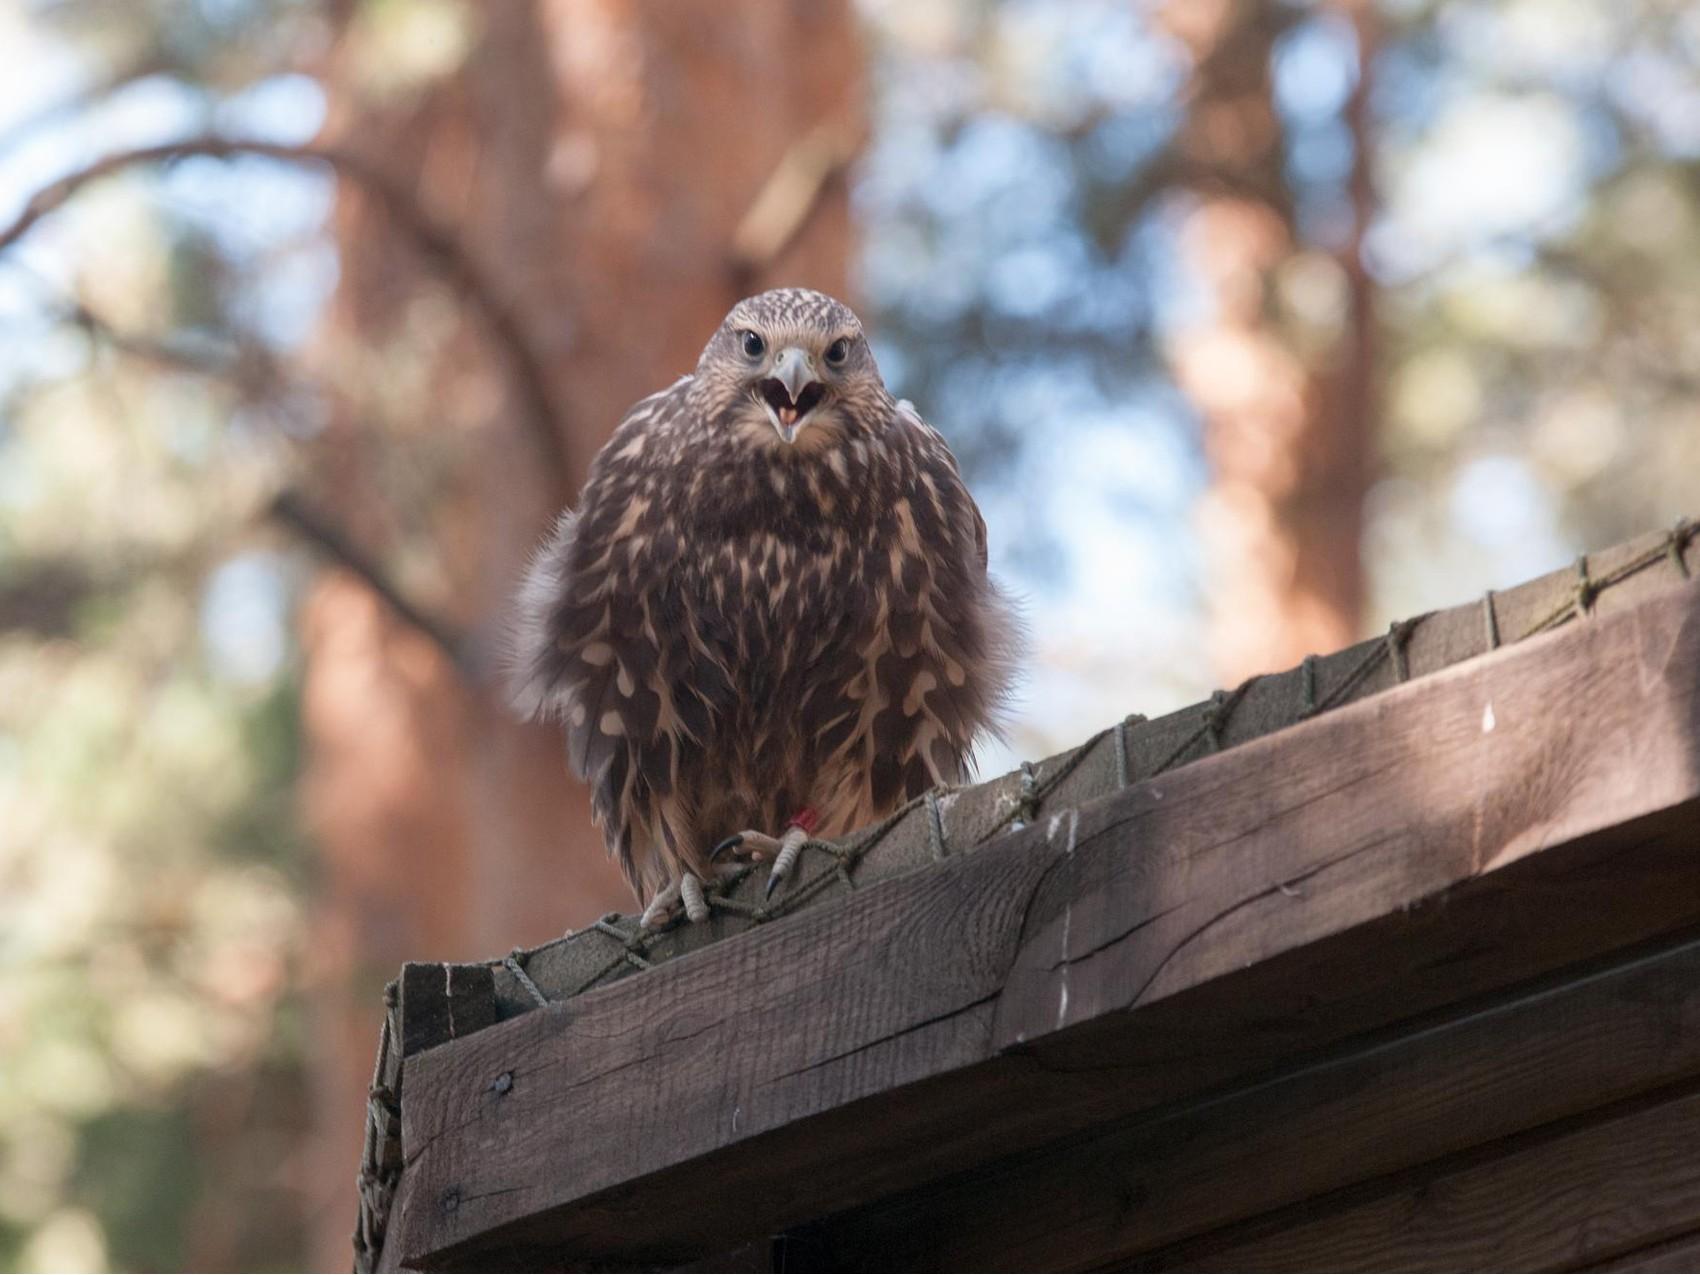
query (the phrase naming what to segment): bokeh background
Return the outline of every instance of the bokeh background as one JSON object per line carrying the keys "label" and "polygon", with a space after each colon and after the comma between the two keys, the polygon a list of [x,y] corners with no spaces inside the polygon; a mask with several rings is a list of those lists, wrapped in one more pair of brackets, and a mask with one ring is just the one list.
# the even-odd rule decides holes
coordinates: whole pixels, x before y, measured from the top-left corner
{"label": "bokeh background", "polygon": [[[888,380],[945,430],[988,517],[994,567],[1026,597],[1035,647],[1012,738],[982,769],[1049,754],[1127,712],[1159,713],[1424,610],[1509,584],[1700,506],[1700,7],[1663,0],[797,0],[0,0],[0,431],[0,1263],[38,1269],[347,1269],[357,1146],[383,985],[403,960],[489,957],[628,905],[548,732],[508,722],[488,681],[494,632],[521,561],[627,404],[684,371],[730,302],[765,285],[807,283],[848,297],[870,323]],[[222,154],[229,137],[268,144],[270,155]]]}

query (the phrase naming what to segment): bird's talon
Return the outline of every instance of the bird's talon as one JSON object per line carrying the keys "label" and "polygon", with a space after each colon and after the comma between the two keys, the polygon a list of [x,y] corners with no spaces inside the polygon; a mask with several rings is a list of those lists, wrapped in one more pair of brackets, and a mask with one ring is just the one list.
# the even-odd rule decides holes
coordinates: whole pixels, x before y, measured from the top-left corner
{"label": "bird's talon", "polygon": [[720,841],[712,850],[709,857],[711,863],[719,860],[722,854],[735,850],[742,846],[745,840],[745,833],[734,833]]}
{"label": "bird's talon", "polygon": [[764,833],[752,830],[745,830],[723,840],[710,855],[711,860],[725,848],[730,852],[735,850],[739,859],[748,862],[771,861],[783,850],[783,842]]}
{"label": "bird's talon", "polygon": [[640,917],[640,928],[652,931],[660,930],[667,925],[678,910],[682,886],[680,881],[675,880],[659,891],[646,907]]}
{"label": "bird's talon", "polygon": [[774,861],[765,889],[764,897],[771,898],[775,889],[791,872],[808,837],[807,830],[799,826],[792,826],[786,832],[779,844],[779,851]]}

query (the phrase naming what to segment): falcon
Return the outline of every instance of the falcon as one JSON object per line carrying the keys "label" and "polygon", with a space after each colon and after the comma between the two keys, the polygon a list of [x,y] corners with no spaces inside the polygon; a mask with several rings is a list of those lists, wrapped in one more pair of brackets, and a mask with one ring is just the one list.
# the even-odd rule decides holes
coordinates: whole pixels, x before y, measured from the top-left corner
{"label": "falcon", "polygon": [[577,509],[564,512],[529,566],[519,595],[512,647],[512,697],[521,714],[562,724],[571,767],[590,784],[595,820],[643,907],[645,926],[707,918],[703,883],[748,859],[771,860],[768,893],[784,880],[804,838],[833,838],[878,820],[930,788],[964,781],[977,738],[995,730],[1015,662],[1017,627],[1010,601],[988,574],[986,527],[943,437],[886,389],[857,316],[843,303],[815,291],[779,288],[739,302],[707,343],[694,372],[633,406],[595,460]]}

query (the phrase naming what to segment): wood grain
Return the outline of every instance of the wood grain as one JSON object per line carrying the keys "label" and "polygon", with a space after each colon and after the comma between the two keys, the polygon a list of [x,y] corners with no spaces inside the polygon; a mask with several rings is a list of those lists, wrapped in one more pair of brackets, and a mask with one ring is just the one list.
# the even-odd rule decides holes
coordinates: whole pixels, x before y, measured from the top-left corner
{"label": "wood grain", "polygon": [[403,1118],[405,1163],[384,1261],[419,1267],[687,1260],[1217,1085],[1359,1034],[1700,920],[1700,589],[1688,586],[1432,676],[1053,817],[982,851],[859,891],[834,910],[803,914],[678,959],[629,981],[481,1031],[409,1060]]}
{"label": "wood grain", "polygon": [[421,963],[404,964],[398,986],[403,1057],[409,1057],[445,1042],[491,1026],[497,1018],[492,971],[485,965]]}
{"label": "wood grain", "polygon": [[1605,1272],[1676,1273],[1700,1271],[1700,1229],[1665,1243],[1639,1249],[1586,1269]]}
{"label": "wood grain", "polygon": [[1095,1267],[1309,1198],[1379,1177],[1700,1075],[1700,936],[1599,968],[1566,973],[1494,1003],[1354,1046],[1303,1067],[965,1173],[952,1179],[811,1227],[812,1245],[831,1269],[998,1270]]}
{"label": "wood grain", "polygon": [[1412,1176],[1385,1193],[1325,1210],[1312,1203],[1289,1225],[1269,1225],[1239,1243],[1220,1246],[1205,1243],[1124,1266],[1126,1270],[1387,1271],[1482,1271],[1555,1270],[1590,1264],[1629,1249],[1693,1231],[1700,1222],[1700,1093],[1689,1091],[1572,1127],[1495,1147],[1466,1161]]}

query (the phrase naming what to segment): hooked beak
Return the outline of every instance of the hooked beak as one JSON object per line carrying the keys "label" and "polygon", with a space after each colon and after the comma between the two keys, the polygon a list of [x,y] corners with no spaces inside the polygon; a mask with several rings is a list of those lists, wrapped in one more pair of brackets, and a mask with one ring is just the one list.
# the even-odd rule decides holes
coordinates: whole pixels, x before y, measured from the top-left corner
{"label": "hooked beak", "polygon": [[774,427],[784,442],[793,443],[804,420],[825,396],[825,389],[816,378],[813,363],[807,353],[799,347],[791,346],[781,350],[775,359],[770,375],[759,384],[760,394]]}
{"label": "hooked beak", "polygon": [[792,346],[782,350],[776,358],[771,375],[784,386],[792,400],[796,401],[805,387],[814,380],[812,364],[806,353],[798,347]]}

